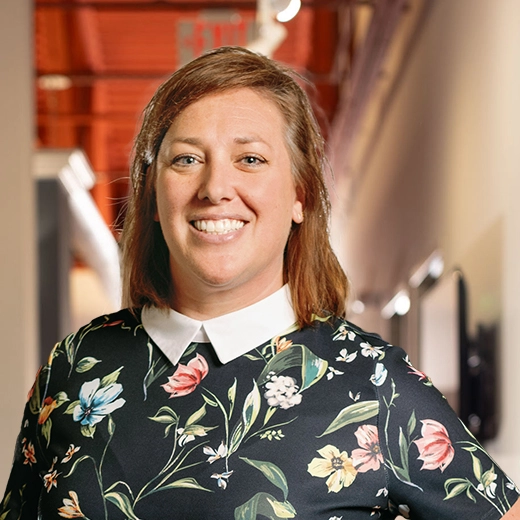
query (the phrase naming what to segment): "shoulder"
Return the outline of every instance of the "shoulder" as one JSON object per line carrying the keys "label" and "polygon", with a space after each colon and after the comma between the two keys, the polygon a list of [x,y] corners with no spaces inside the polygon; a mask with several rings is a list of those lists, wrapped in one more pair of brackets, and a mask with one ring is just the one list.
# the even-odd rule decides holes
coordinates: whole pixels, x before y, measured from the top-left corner
{"label": "shoulder", "polygon": [[129,334],[135,335],[142,327],[140,316],[140,311],[133,311],[129,309],[123,309],[114,313],[101,315],[93,319],[93,320],[65,338],[61,343],[75,343],[96,340],[101,340],[106,337],[112,339]]}
{"label": "shoulder", "polygon": [[48,365],[54,372],[63,364],[80,373],[86,369],[96,360],[104,360],[109,357],[116,359],[142,343],[146,344],[146,335],[140,320],[140,313],[126,309],[113,313],[99,316],[76,331],[70,334],[55,346],[49,358]]}

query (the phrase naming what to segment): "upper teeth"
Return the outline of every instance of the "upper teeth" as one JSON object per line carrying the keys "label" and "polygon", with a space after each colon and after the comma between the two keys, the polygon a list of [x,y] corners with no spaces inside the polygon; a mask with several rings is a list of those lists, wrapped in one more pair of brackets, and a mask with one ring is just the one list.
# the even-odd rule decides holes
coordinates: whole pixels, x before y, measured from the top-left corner
{"label": "upper teeth", "polygon": [[194,221],[194,225],[199,231],[203,231],[209,233],[223,234],[231,232],[239,229],[244,226],[244,222],[239,220],[223,219],[221,220],[198,220]]}

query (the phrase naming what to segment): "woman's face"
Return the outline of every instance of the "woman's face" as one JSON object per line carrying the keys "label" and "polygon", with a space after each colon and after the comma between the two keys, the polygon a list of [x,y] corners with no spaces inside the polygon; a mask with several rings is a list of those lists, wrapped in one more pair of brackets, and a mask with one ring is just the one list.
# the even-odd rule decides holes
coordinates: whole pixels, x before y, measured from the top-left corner
{"label": "woman's face", "polygon": [[157,196],[157,219],[160,223],[170,254],[170,264],[175,296],[173,307],[188,314],[187,302],[202,302],[216,295],[233,299],[239,308],[260,300],[283,285],[283,255],[292,222],[302,222],[302,205],[293,181],[290,158],[286,145],[284,119],[276,105],[266,97],[250,89],[245,88],[207,96],[190,105],[174,120],[163,141],[158,155],[156,188]]}

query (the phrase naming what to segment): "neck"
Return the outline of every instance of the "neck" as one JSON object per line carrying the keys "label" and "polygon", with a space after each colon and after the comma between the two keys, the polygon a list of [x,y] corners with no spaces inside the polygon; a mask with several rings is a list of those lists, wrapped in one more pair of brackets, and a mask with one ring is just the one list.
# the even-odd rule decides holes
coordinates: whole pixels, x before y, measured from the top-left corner
{"label": "neck", "polygon": [[[225,288],[217,287],[207,288],[203,291],[191,287],[185,291],[180,288],[175,290],[172,307],[175,311],[197,320],[202,321],[233,312],[249,306],[267,297],[275,292],[283,286],[283,280],[273,280],[272,282],[262,286],[259,291],[257,286],[254,289],[248,286],[244,287]],[[250,296],[254,293],[254,297]]]}

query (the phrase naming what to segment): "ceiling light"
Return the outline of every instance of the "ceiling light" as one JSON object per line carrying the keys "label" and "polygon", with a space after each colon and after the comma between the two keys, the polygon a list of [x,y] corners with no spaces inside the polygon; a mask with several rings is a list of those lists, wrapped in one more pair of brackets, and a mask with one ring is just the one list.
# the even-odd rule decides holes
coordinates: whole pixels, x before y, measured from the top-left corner
{"label": "ceiling light", "polygon": [[301,0],[291,0],[287,6],[276,15],[276,19],[280,22],[287,22],[294,18],[298,13],[300,9],[301,5]]}
{"label": "ceiling light", "polygon": [[408,291],[404,290],[401,290],[385,305],[381,311],[382,318],[389,319],[396,314],[400,316],[407,314],[411,307],[411,303]]}
{"label": "ceiling light", "polygon": [[72,85],[72,81],[68,76],[60,74],[46,74],[38,77],[38,85],[42,90],[53,91],[61,91],[69,89]]}
{"label": "ceiling light", "polygon": [[441,276],[444,270],[444,260],[442,254],[438,251],[434,251],[416,270],[409,279],[410,286],[417,289],[427,278],[437,279]]}

